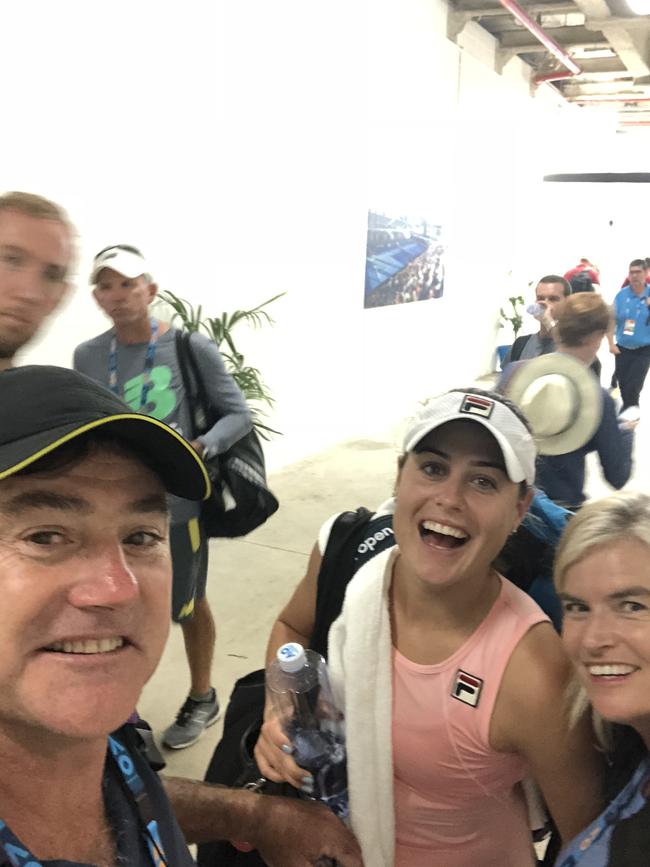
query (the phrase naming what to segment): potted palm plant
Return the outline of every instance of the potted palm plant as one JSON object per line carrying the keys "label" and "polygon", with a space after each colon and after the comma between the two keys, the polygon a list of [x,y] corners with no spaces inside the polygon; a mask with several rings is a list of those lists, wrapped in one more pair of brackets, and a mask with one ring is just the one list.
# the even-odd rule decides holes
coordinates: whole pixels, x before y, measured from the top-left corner
{"label": "potted palm plant", "polygon": [[523,325],[523,308],[525,303],[524,298],[520,295],[515,296],[510,296],[506,305],[502,306],[499,311],[500,316],[498,325],[502,329],[509,329],[512,335],[511,343],[497,345],[497,358],[501,369],[503,362]]}
{"label": "potted palm plant", "polygon": [[249,404],[255,427],[260,437],[268,440],[272,434],[279,433],[262,421],[266,413],[262,405],[273,406],[274,400],[258,368],[252,366],[246,363],[244,355],[237,349],[233,335],[235,327],[244,323],[256,328],[266,324],[273,324],[274,320],[265,308],[286,293],[280,293],[249,310],[236,310],[231,313],[223,312],[220,317],[204,317],[202,304],[197,306],[168,290],[160,292],[159,299],[173,310],[172,322],[177,321],[183,329],[190,332],[203,331],[218,347],[227,370],[233,377]]}

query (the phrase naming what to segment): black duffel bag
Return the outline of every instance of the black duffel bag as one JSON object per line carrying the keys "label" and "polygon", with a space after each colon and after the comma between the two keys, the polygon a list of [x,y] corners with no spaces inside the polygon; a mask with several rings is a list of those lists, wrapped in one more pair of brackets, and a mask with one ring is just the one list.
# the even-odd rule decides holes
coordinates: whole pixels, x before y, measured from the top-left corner
{"label": "black duffel bag", "polygon": [[[202,517],[207,537],[239,537],[247,534],[262,524],[278,510],[279,502],[267,486],[265,465],[262,447],[257,433],[252,429],[223,453],[204,459],[212,482],[212,492],[210,498],[202,504]],[[217,412],[211,405],[197,364],[191,349],[189,332],[176,331],[176,348],[180,371],[191,412],[194,439],[213,427],[218,420]],[[234,508],[227,508],[224,499],[224,485],[228,489],[235,503]]]}

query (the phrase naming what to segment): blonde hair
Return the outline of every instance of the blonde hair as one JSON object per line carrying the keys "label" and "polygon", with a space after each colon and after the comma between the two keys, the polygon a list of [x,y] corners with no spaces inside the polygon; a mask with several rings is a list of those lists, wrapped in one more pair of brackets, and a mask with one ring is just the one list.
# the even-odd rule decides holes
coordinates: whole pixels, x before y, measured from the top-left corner
{"label": "blonde hair", "polygon": [[38,195],[24,192],[14,191],[0,195],[0,211],[14,210],[29,216],[45,219],[52,219],[62,223],[73,235],[74,231],[71,221],[63,208],[51,201]]}
{"label": "blonde hair", "polygon": [[14,211],[34,218],[54,220],[62,224],[69,236],[71,245],[70,258],[67,268],[68,275],[75,263],[77,249],[76,251],[77,232],[66,211],[59,205],[39,195],[18,191],[13,191],[0,194],[0,213],[8,211]]}
{"label": "blonde hair", "polygon": [[[554,582],[559,593],[565,589],[567,573],[572,567],[595,549],[622,540],[636,539],[650,548],[650,496],[642,493],[619,492],[606,498],[587,504],[569,521],[556,551],[554,567]],[[568,687],[567,696],[571,723],[575,724],[591,707],[586,691],[575,676]],[[591,709],[595,730],[601,744],[606,749],[611,748],[611,726],[598,713]]]}
{"label": "blonde hair", "polygon": [[582,345],[584,341],[596,332],[606,332],[610,325],[612,318],[611,310],[599,294],[581,292],[564,299],[555,309],[553,315],[556,322],[556,329],[558,341],[568,347],[576,347]]}

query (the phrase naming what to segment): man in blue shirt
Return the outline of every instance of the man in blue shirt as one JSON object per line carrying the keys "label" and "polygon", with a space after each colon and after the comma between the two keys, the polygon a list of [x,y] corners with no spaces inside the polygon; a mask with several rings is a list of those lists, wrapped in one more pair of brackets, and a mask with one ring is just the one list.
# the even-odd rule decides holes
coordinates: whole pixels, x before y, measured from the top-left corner
{"label": "man in blue shirt", "polygon": [[610,341],[610,350],[615,356],[616,375],[618,379],[622,401],[622,410],[639,406],[640,395],[650,364],[650,287],[646,282],[646,268],[644,259],[635,259],[629,265],[629,284],[618,292],[614,301],[615,329],[615,340]]}

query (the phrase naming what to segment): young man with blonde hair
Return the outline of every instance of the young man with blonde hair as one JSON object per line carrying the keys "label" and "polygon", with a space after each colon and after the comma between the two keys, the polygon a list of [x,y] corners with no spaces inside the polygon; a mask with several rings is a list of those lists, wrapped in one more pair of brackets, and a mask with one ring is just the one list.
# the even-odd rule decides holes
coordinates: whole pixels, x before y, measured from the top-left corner
{"label": "young man with blonde hair", "polygon": [[74,256],[75,231],[65,211],[54,203],[40,196],[22,192],[10,192],[0,196],[0,370],[11,367],[16,354],[37,332],[46,318],[57,308],[69,288],[69,275]]}

